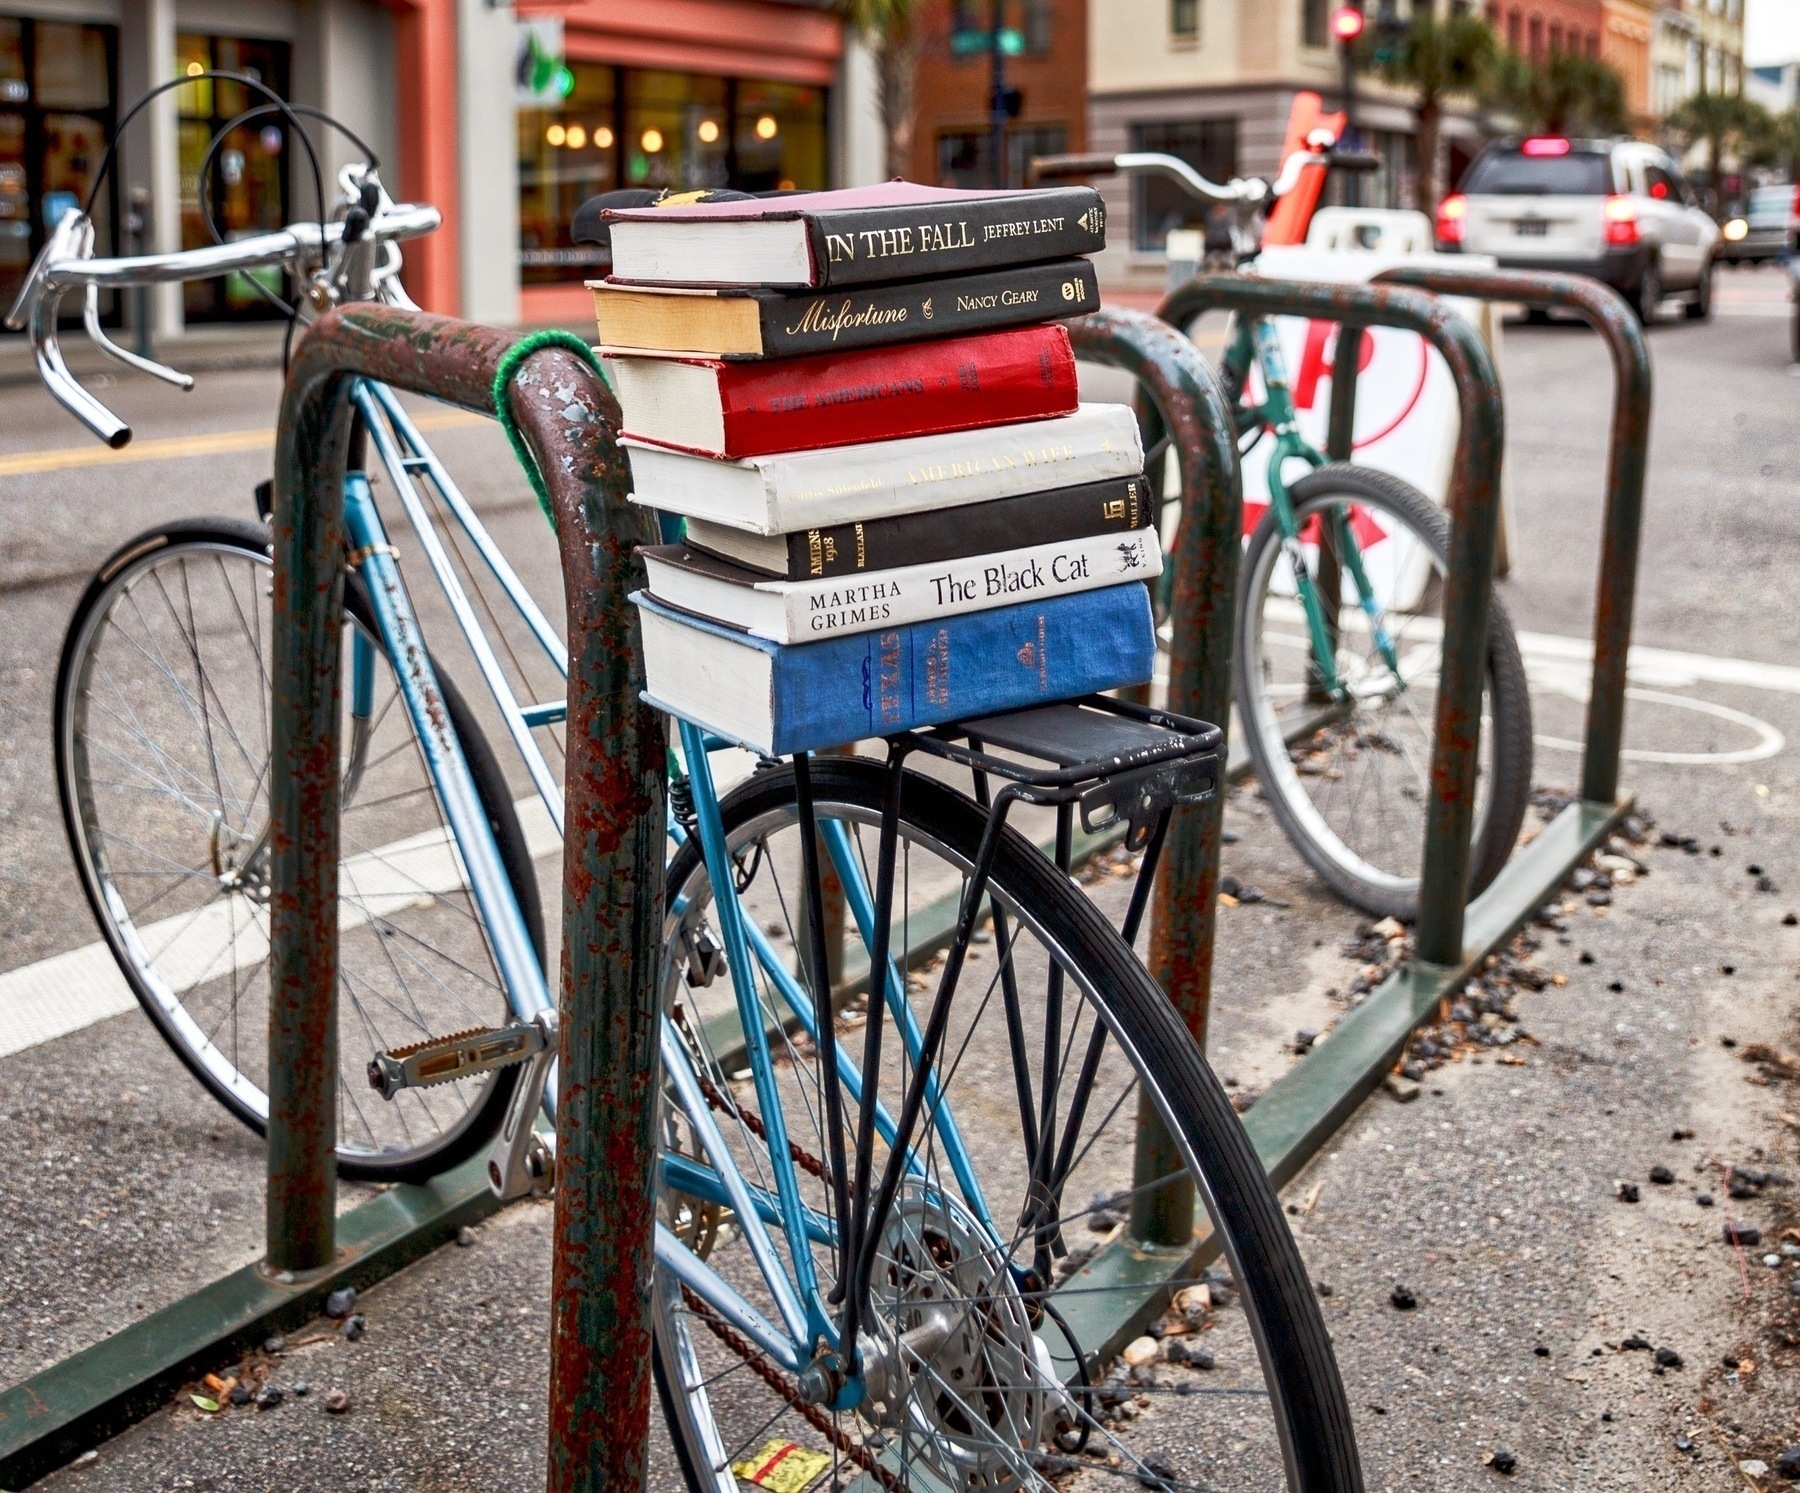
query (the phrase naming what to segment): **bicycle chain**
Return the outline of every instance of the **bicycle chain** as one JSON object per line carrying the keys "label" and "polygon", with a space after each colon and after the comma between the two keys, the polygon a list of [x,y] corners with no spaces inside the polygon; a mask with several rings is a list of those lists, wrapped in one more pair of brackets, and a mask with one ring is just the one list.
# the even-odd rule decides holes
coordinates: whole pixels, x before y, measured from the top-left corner
{"label": "bicycle chain", "polygon": [[[715,1111],[740,1120],[748,1130],[766,1145],[768,1140],[764,1123],[755,1111],[722,1094],[700,1067],[696,1066],[694,1075],[709,1107]],[[790,1139],[788,1145],[791,1158],[805,1171],[822,1181],[829,1181],[824,1163]],[[679,1030],[692,1041],[692,1035],[684,1012],[678,1004],[674,1010],[674,1020]]]}
{"label": "bicycle chain", "polygon": [[839,1452],[894,1493],[905,1493],[905,1487],[894,1474],[882,1465],[861,1445],[839,1430],[832,1418],[800,1397],[798,1385],[768,1363],[761,1351],[724,1322],[693,1290],[684,1284],[682,1288],[683,1297],[690,1310],[729,1348],[738,1354],[767,1385],[816,1430],[829,1439]]}

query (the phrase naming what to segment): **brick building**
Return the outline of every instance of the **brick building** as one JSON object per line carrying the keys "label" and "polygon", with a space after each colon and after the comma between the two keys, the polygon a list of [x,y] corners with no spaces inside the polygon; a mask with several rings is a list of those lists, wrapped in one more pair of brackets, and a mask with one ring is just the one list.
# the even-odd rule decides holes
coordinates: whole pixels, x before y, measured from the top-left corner
{"label": "brick building", "polygon": [[1484,9],[1489,23],[1507,47],[1536,61],[1553,52],[1570,52],[1596,58],[1601,56],[1605,29],[1604,0],[1487,0]]}
{"label": "brick building", "polygon": [[988,33],[997,11],[1003,28],[1018,32],[1023,48],[1005,60],[1006,84],[1022,94],[1018,116],[1008,122],[1005,179],[1008,185],[1022,185],[1025,164],[1031,156],[1084,150],[1087,144],[1088,0],[926,0],[919,19],[920,51],[915,90],[914,132],[909,177],[920,182],[958,186],[987,186],[993,181],[990,114],[991,56],[986,53],[958,55],[951,42],[955,33]]}

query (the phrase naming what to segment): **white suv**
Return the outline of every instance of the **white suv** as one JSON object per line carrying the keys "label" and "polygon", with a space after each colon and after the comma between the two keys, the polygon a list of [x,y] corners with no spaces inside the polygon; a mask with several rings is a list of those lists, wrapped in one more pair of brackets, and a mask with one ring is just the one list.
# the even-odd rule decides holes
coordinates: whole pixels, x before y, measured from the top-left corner
{"label": "white suv", "polygon": [[1440,251],[1491,254],[1505,267],[1581,273],[1597,278],[1621,290],[1647,324],[1667,294],[1685,293],[1687,317],[1701,320],[1709,315],[1720,232],[1667,152],[1645,142],[1538,137],[1492,143],[1472,162],[1457,189],[1439,208],[1435,234]]}

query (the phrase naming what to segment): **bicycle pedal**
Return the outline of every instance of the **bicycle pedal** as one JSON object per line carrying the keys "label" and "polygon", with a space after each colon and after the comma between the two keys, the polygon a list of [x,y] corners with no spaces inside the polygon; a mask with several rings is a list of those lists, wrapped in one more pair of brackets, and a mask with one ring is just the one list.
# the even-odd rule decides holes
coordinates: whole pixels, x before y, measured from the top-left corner
{"label": "bicycle pedal", "polygon": [[390,1101],[403,1089],[432,1087],[528,1060],[544,1049],[547,1036],[541,1027],[534,1024],[472,1029],[441,1038],[434,1038],[389,1052],[377,1053],[366,1068],[370,1086]]}

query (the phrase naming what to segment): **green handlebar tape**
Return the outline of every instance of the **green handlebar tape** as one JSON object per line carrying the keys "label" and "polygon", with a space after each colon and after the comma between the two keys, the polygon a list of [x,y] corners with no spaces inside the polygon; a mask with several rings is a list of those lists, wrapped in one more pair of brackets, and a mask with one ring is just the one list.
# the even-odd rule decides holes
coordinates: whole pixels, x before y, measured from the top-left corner
{"label": "green handlebar tape", "polygon": [[510,409],[507,392],[514,375],[527,358],[546,347],[561,347],[574,353],[597,374],[601,373],[599,362],[591,346],[576,334],[560,329],[546,329],[530,333],[520,339],[501,357],[492,386],[492,400],[495,413],[519,462],[526,474],[540,507],[554,530],[556,522],[545,481],[531,452],[523,440]]}

